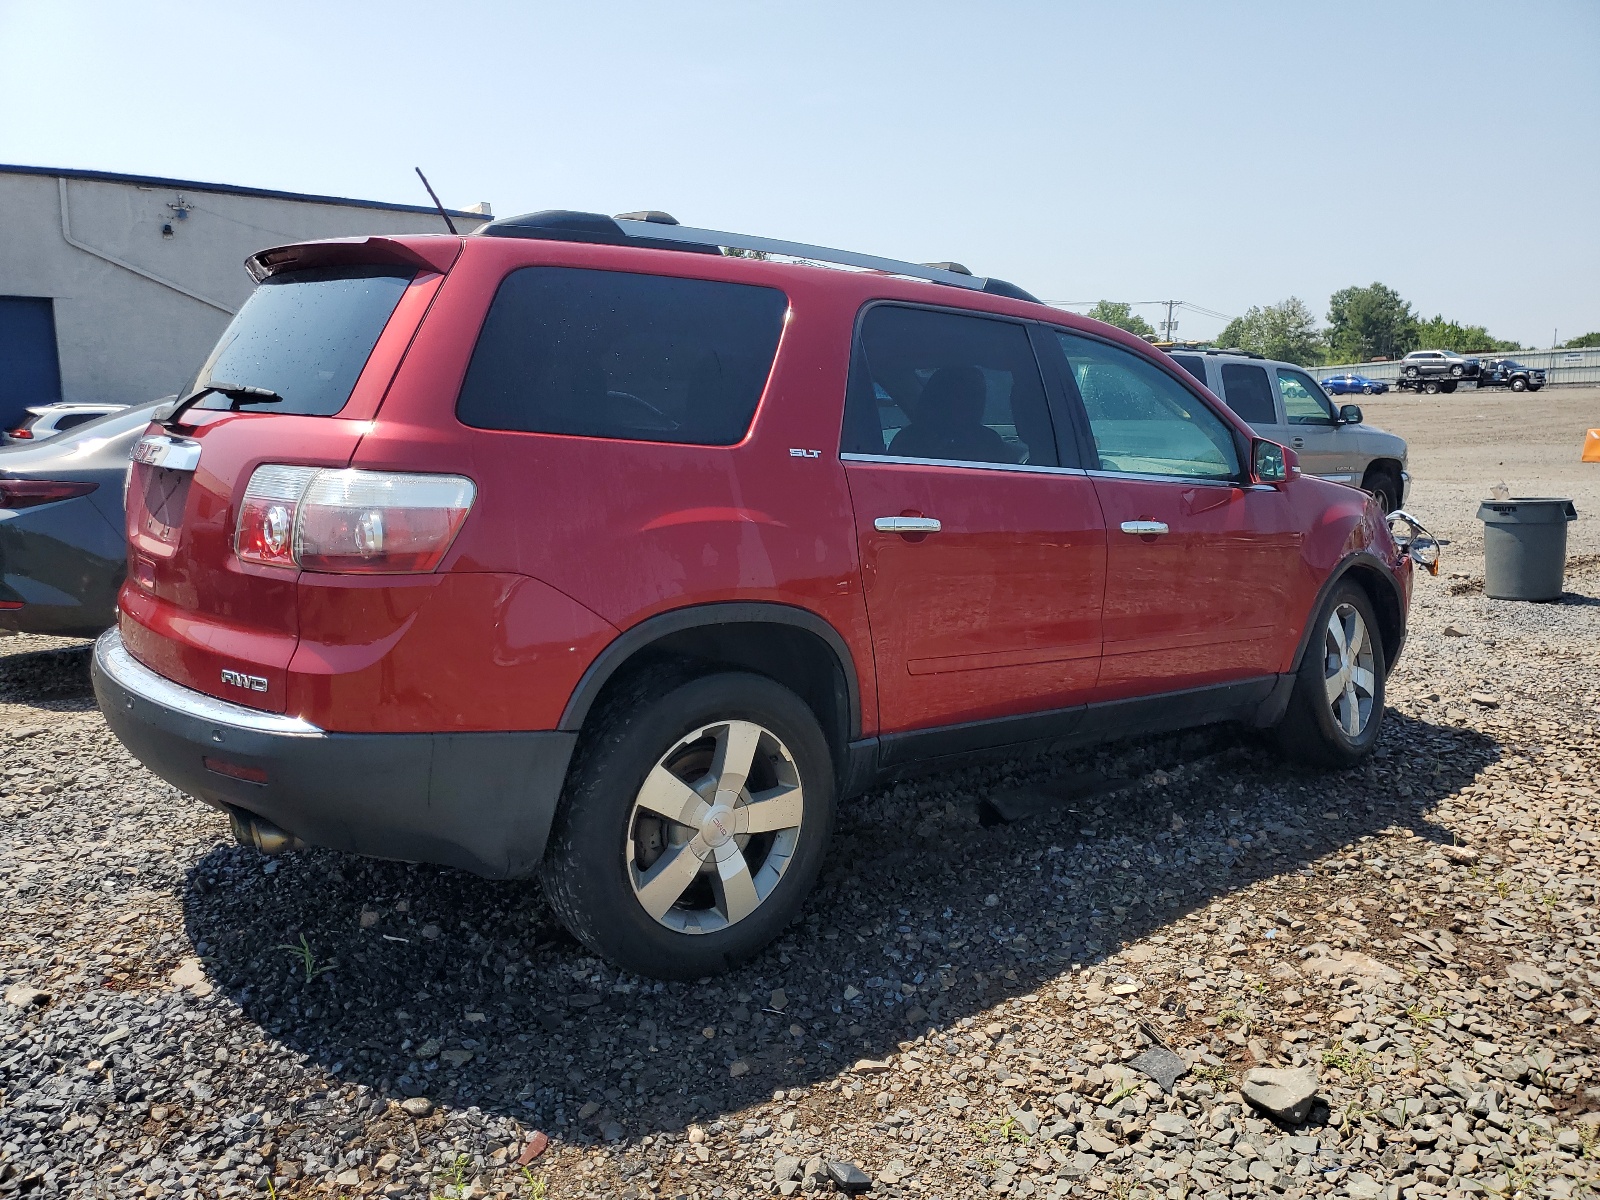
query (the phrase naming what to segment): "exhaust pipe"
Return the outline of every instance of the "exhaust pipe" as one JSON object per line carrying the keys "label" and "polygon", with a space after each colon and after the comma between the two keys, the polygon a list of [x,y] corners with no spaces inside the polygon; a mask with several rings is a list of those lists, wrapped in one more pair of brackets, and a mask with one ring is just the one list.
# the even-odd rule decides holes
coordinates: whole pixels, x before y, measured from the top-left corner
{"label": "exhaust pipe", "polygon": [[239,844],[252,847],[264,854],[274,855],[289,851],[307,849],[308,845],[294,835],[263,819],[242,810],[230,807],[228,811],[233,834]]}

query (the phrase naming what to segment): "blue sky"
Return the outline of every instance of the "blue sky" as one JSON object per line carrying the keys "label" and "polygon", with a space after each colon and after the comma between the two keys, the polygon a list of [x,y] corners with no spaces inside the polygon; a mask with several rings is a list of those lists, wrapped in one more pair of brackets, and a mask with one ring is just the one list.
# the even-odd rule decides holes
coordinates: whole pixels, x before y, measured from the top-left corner
{"label": "blue sky", "polygon": [[[1229,315],[1296,294],[1322,315],[1335,288],[1383,280],[1428,316],[1437,312],[1537,346],[1600,327],[1600,9],[1595,0],[1293,3],[986,3],[598,4],[347,2],[138,6],[61,0],[0,0],[0,162],[106,169],[397,201],[423,201],[411,167],[421,164],[449,205],[491,200],[498,215],[558,206],[612,212],[659,207],[690,224],[768,234],[921,261],[954,259],[1055,301],[1185,299]],[[1180,336],[1212,335],[1221,322],[1185,314]]]}

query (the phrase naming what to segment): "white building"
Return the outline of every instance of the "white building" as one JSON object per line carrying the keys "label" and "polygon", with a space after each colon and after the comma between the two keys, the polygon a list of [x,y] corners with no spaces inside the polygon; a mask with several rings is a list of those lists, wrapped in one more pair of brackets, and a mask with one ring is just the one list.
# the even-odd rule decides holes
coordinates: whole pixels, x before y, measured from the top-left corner
{"label": "white building", "polygon": [[[0,165],[0,211],[6,218],[0,241],[0,429],[13,427],[26,406],[55,400],[136,403],[173,393],[190,380],[253,285],[242,264],[248,255],[265,247],[313,239],[370,234],[447,232],[436,208],[100,172]],[[460,233],[475,229],[489,218],[488,204],[450,214]]]}

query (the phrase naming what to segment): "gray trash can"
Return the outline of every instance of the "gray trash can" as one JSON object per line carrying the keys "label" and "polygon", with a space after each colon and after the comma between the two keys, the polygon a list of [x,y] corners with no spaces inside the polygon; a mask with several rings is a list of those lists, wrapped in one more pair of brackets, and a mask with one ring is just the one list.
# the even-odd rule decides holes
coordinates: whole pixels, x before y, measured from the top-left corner
{"label": "gray trash can", "polygon": [[1532,601],[1558,600],[1563,592],[1568,523],[1577,517],[1572,500],[1561,498],[1511,498],[1503,501],[1489,500],[1482,502],[1476,517],[1485,523],[1485,594],[1493,599]]}

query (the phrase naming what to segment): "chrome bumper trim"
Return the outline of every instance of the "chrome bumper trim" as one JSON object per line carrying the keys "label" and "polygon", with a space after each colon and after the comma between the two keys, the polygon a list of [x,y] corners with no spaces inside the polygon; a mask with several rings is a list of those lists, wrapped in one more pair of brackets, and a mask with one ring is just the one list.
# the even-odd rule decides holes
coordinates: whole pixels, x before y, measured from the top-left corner
{"label": "chrome bumper trim", "polygon": [[95,643],[94,660],[96,668],[112,681],[132,695],[200,721],[230,728],[270,734],[315,737],[325,736],[325,730],[299,718],[260,711],[219,699],[182,686],[160,675],[137,661],[127,650],[118,630],[114,627],[101,635]]}

